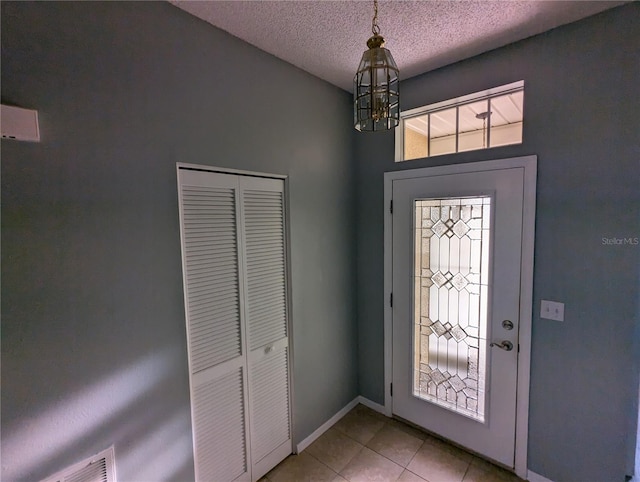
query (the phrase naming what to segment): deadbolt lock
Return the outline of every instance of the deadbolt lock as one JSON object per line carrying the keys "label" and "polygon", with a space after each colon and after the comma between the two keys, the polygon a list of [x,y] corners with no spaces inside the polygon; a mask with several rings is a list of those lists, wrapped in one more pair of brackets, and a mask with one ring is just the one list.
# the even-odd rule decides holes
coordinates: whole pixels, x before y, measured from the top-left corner
{"label": "deadbolt lock", "polygon": [[504,320],[502,323],[503,328],[506,330],[512,330],[514,327],[514,325],[512,321],[510,320]]}

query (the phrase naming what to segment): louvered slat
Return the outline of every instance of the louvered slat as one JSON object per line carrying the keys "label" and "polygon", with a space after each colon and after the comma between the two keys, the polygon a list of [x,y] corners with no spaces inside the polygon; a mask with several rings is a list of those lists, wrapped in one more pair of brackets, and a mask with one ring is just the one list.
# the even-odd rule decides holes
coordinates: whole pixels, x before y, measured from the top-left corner
{"label": "louvered slat", "polygon": [[184,258],[186,262],[186,289],[189,313],[191,372],[196,373],[241,355],[238,265],[236,223],[235,190],[230,188],[182,185],[183,228]]}
{"label": "louvered slat", "polygon": [[[247,283],[247,312],[250,349],[255,349],[282,338],[286,336],[284,235],[283,216],[283,200],[281,192],[246,190],[242,194],[244,214],[244,219]],[[277,311],[282,316],[274,317],[274,300],[281,309]],[[264,310],[267,305],[270,309]]]}
{"label": "louvered slat", "polygon": [[285,348],[262,359],[254,364],[251,368],[251,378],[252,418],[253,422],[251,443],[253,458],[255,463],[263,458],[290,438],[289,409],[288,352]]}
{"label": "louvered slat", "polygon": [[256,334],[257,337],[262,336],[266,337],[271,336],[275,333],[277,337],[282,338],[286,335],[284,328],[282,328],[278,320],[272,321],[270,320],[265,322],[263,326],[261,331],[257,331]]}
{"label": "louvered slat", "polygon": [[237,227],[237,181],[229,176],[219,176],[209,173],[195,173],[181,170],[180,175],[184,274],[187,311],[192,398],[192,407],[196,479],[200,481],[231,481],[248,472],[248,462],[245,407],[246,399],[244,363],[238,366],[238,359],[243,353],[242,347],[240,307],[241,303]]}
{"label": "louvered slat", "polygon": [[103,458],[91,463],[85,467],[64,478],[64,482],[107,482],[107,468],[106,459]]}
{"label": "louvered slat", "polygon": [[265,316],[269,316],[272,312],[276,312],[278,309],[284,313],[284,307],[282,304],[281,300],[275,299],[276,300],[271,300],[267,303],[262,304],[260,307],[256,307],[253,311],[265,313]]}
{"label": "louvered slat", "polygon": [[[285,230],[282,181],[194,171],[180,168],[180,181],[185,297],[187,305],[196,477],[199,481],[229,481],[241,476],[259,478],[289,454],[291,449],[286,310]],[[266,353],[261,348],[275,342],[276,352],[271,346]],[[256,433],[247,433],[249,420]],[[252,381],[246,387],[248,370]],[[240,200],[242,206],[236,206],[236,199]],[[251,416],[245,411],[251,406]]]}
{"label": "louvered slat", "polygon": [[201,481],[232,481],[247,471],[246,463],[244,397],[242,369],[240,368],[231,373],[202,385],[194,390],[193,408],[194,418],[195,454],[197,471],[196,478]]}

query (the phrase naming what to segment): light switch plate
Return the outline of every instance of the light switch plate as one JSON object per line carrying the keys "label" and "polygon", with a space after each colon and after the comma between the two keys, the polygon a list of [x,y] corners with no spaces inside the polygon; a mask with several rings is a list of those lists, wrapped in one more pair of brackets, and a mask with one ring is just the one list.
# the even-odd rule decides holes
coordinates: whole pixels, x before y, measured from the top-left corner
{"label": "light switch plate", "polygon": [[564,304],[559,302],[549,301],[545,300],[541,300],[541,311],[540,316],[542,318],[559,321],[564,321]]}

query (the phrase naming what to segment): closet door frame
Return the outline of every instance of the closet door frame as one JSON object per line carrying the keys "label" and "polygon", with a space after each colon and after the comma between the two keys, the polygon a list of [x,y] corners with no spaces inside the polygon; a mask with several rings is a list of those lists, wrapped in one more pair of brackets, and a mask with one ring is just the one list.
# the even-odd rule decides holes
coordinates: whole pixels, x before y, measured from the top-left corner
{"label": "closet door frame", "polygon": [[[291,255],[290,246],[289,180],[287,175],[260,172],[178,162],[176,166],[178,204],[180,205],[180,170],[197,171],[211,173],[227,174],[231,175],[280,180],[284,182],[283,203],[284,217],[284,225],[285,291],[286,299],[285,303],[288,346],[288,367],[289,407],[289,423],[291,435],[291,453],[293,453],[295,445],[293,442],[295,430],[293,411],[295,395],[295,389],[293,381],[294,359],[292,311]],[[243,326],[242,331],[243,353],[246,354],[247,368],[251,354],[248,342],[247,326]],[[250,477],[254,478],[251,473],[253,466],[252,459],[250,434],[247,434],[246,440],[247,466]],[[193,424],[194,418],[192,401],[194,397],[194,389],[191,379],[190,366],[189,369],[189,380],[191,419]],[[179,231],[184,221],[181,207],[179,213]],[[185,266],[184,251],[181,255],[183,271]],[[185,303],[187,294],[183,278],[183,291],[185,298]],[[249,408],[249,397],[247,396],[245,403],[245,409]],[[249,432],[251,424],[249,419],[246,426]],[[192,440],[195,455],[195,436]],[[187,340],[187,350],[189,350],[189,340]],[[245,379],[248,383],[248,370]],[[247,410],[247,417],[250,417],[249,410]],[[247,391],[250,384],[246,383]],[[185,304],[185,317],[187,314]]]}

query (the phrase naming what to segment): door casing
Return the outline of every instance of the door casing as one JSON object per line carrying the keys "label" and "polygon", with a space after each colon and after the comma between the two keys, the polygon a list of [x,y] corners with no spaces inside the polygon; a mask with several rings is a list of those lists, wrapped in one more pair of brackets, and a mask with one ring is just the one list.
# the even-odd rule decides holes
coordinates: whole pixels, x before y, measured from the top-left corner
{"label": "door casing", "polygon": [[527,474],[527,451],[530,373],[533,278],[537,155],[432,167],[384,173],[384,291],[385,295],[384,314],[384,346],[385,412],[387,416],[392,416],[391,384],[392,380],[392,332],[393,314],[390,304],[392,289],[392,181],[397,180],[451,174],[468,173],[517,168],[524,168],[524,195],[521,269],[519,347],[516,414],[515,453],[515,473],[526,480]]}

